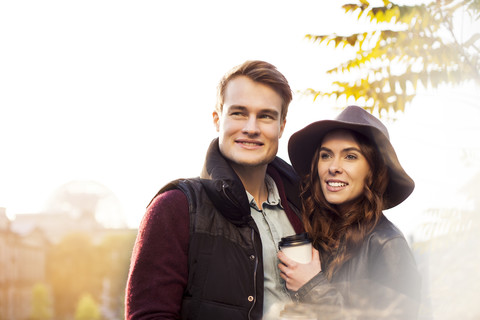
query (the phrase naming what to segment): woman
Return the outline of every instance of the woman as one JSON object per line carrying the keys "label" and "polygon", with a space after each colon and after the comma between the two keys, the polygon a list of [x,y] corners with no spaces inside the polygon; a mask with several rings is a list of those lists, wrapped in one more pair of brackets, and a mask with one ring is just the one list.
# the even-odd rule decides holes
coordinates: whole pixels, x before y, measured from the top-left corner
{"label": "woman", "polygon": [[[416,319],[418,312],[420,297],[420,279],[413,256],[402,233],[381,212],[398,205],[410,195],[414,188],[414,183],[401,166],[390,142],[387,129],[380,121],[362,108],[350,105],[334,120],[318,121],[293,134],[289,142],[289,154],[293,167],[303,178],[302,195],[304,225],[313,243],[312,261],[308,264],[301,264],[289,259],[284,253],[279,252],[281,276],[296,301],[315,305],[325,317],[327,311],[331,311],[335,317],[340,315],[372,319]],[[332,311],[333,306],[340,307]]]}

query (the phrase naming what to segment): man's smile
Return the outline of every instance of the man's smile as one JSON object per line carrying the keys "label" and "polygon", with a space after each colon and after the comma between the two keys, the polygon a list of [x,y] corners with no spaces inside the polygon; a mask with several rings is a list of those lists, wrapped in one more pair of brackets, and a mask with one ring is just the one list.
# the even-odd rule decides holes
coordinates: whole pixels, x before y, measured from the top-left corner
{"label": "man's smile", "polygon": [[234,141],[236,142],[234,143],[239,144],[245,147],[259,147],[264,145],[265,144],[259,141],[253,140],[242,139],[238,139]]}

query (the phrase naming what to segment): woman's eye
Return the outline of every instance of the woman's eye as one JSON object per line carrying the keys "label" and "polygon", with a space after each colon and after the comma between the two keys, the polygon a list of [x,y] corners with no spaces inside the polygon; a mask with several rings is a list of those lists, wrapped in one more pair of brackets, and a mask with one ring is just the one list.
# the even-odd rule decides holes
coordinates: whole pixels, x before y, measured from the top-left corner
{"label": "woman's eye", "polygon": [[321,153],[320,155],[320,159],[327,159],[331,156],[327,153]]}
{"label": "woman's eye", "polygon": [[356,155],[352,154],[348,154],[346,157],[346,159],[350,160],[354,160],[358,158]]}

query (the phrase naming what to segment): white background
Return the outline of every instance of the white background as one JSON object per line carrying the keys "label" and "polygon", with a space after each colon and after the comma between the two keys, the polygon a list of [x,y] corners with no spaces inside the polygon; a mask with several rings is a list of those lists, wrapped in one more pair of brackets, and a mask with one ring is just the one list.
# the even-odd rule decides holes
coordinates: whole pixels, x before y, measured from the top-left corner
{"label": "white background", "polygon": [[[122,213],[130,227],[137,227],[146,205],[159,188],[172,179],[199,175],[208,143],[216,136],[211,115],[214,106],[217,82],[228,69],[249,59],[259,59],[271,62],[288,78],[294,91],[310,88],[323,89],[330,82],[324,71],[338,65],[351,51],[321,47],[305,39],[304,34],[343,34],[360,30],[355,16],[343,14],[340,2],[304,0],[296,1],[271,0],[265,1],[130,1],[92,0],[80,1],[22,1],[0,1],[0,204],[12,219],[16,214],[42,212],[47,200],[59,186],[73,180],[90,180],[100,183],[115,193],[123,208]],[[388,214],[407,234],[419,226],[422,214],[427,208],[448,207],[468,208],[472,204],[458,191],[478,172],[480,101],[479,87],[468,85],[455,89],[447,88],[421,93],[395,122],[386,121],[401,163],[417,184],[412,197]],[[339,112],[333,107],[345,107],[345,101],[316,100],[296,93],[290,109],[279,155],[288,161],[286,146],[290,134],[313,121],[333,117]]]}

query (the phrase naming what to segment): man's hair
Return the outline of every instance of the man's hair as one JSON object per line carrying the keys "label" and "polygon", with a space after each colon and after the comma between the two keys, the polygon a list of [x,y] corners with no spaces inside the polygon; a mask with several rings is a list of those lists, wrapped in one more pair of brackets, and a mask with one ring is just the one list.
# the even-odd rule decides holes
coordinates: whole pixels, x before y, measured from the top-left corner
{"label": "man's hair", "polygon": [[269,87],[279,94],[282,100],[281,120],[285,119],[288,111],[288,107],[292,99],[292,92],[287,80],[283,74],[279,72],[275,66],[267,62],[256,60],[253,61],[247,61],[240,65],[235,67],[225,74],[221,80],[217,88],[217,97],[216,110],[219,114],[223,111],[223,107],[226,88],[229,82],[233,79],[239,76],[245,76],[254,81],[265,85]]}

